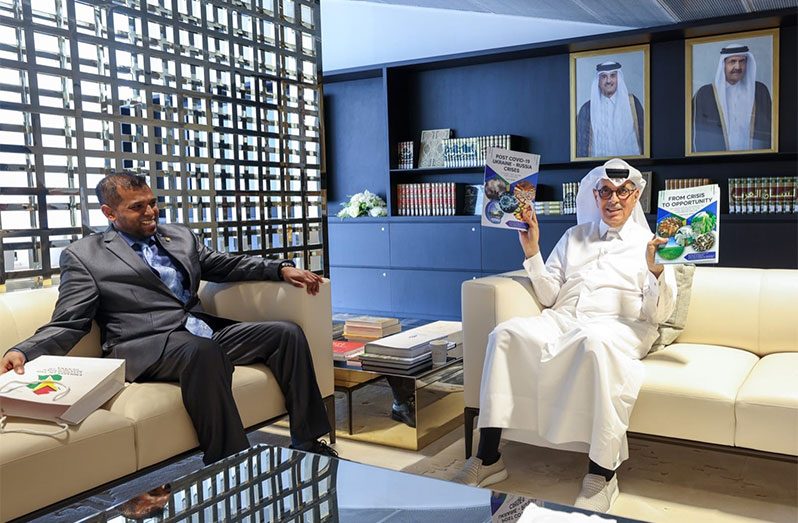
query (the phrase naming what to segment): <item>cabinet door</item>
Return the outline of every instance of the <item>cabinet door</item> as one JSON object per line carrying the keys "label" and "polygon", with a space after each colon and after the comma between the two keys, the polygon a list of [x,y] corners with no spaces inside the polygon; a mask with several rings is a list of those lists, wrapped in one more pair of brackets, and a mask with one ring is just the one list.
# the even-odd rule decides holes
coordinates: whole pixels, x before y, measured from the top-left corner
{"label": "cabinet door", "polygon": [[391,301],[390,296],[390,275],[388,269],[351,268],[331,267],[330,272],[332,304],[334,310],[363,310],[386,311],[390,310]]}
{"label": "cabinet door", "polygon": [[391,266],[402,268],[419,268],[480,270],[480,227],[476,224],[425,222],[418,223],[394,223],[390,224],[391,250]]}
{"label": "cabinet door", "polygon": [[328,227],[330,266],[342,266],[384,267],[389,265],[389,227],[387,223],[335,223],[329,222]]}
{"label": "cabinet door", "polygon": [[482,276],[478,273],[457,271],[391,270],[391,309],[400,315],[412,316],[416,315],[442,319],[461,319],[461,285],[463,281]]}

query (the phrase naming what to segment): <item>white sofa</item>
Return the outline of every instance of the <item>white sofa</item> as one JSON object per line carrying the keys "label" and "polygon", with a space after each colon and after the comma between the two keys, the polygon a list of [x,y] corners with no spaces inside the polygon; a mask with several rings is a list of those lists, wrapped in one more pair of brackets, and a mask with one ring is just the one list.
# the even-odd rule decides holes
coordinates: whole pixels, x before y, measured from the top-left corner
{"label": "white sofa", "polygon": [[[793,456],[798,455],[798,270],[750,269],[699,267],[695,270],[686,326],[675,342],[645,358],[646,377],[630,421],[630,432],[750,449]],[[479,409],[479,391],[488,335],[497,324],[515,316],[538,314],[540,309],[528,278],[523,270],[464,282],[462,288],[462,304],[464,339],[466,456],[470,456],[474,421]]]}
{"label": "white sofa", "polygon": [[[0,434],[0,522],[12,519],[153,465],[198,446],[196,435],[183,405],[177,383],[131,383],[99,410],[61,436],[51,437],[14,433]],[[228,284],[204,284],[199,295],[207,312],[220,316],[243,321],[264,320],[285,320],[294,322],[303,328],[311,348],[317,380],[330,417],[334,421],[331,302],[329,281],[324,281],[317,296],[309,296],[305,290],[280,282],[252,282]],[[0,294],[0,353],[29,336],[40,326],[49,321],[57,296],[56,288]],[[283,396],[271,372],[262,364],[236,367],[233,379],[233,392],[245,427],[251,427],[285,414]],[[95,325],[69,354],[75,356],[101,356],[99,331]],[[50,428],[45,423],[9,417],[6,428]]]}

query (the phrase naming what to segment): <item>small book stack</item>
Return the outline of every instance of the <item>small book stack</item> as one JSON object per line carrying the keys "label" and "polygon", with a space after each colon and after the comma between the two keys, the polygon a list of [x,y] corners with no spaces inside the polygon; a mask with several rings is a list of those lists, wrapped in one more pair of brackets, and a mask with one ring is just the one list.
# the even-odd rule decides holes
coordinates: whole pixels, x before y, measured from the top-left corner
{"label": "small book stack", "polygon": [[562,184],[563,190],[563,197],[562,214],[576,214],[576,197],[579,184],[576,182],[568,182]]}
{"label": "small book stack", "polygon": [[352,360],[356,360],[364,351],[365,342],[360,341],[333,340],[332,344],[333,352],[333,360],[340,362],[348,362]]}
{"label": "small book stack", "polygon": [[346,339],[350,341],[358,341],[367,342],[375,340],[401,332],[401,326],[397,318],[365,316],[361,316],[347,319],[344,328],[343,334]]}
{"label": "small book stack", "polygon": [[410,375],[432,366],[430,342],[437,339],[449,339],[451,348],[462,341],[462,323],[453,321],[437,321],[432,323],[372,342],[366,344],[365,351],[360,357],[363,370],[402,375]]}
{"label": "small book stack", "polygon": [[510,150],[512,139],[511,135],[494,135],[490,136],[471,137],[461,138],[451,138],[443,140],[443,159],[445,167],[475,167],[484,166],[486,162],[486,149],[490,147],[495,147]]}
{"label": "small book stack", "polygon": [[398,169],[413,169],[414,161],[414,141],[403,141],[398,143]]}
{"label": "small book stack", "polygon": [[535,201],[534,204],[535,213],[543,215],[557,215],[564,214],[563,211],[564,204],[560,201]]}

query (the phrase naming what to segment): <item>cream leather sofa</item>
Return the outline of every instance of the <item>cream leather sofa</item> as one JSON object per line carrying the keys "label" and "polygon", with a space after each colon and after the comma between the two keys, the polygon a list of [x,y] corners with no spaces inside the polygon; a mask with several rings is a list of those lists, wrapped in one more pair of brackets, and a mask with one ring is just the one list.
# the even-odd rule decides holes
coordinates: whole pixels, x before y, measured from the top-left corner
{"label": "cream leather sofa", "polygon": [[[776,270],[699,267],[695,270],[686,326],[673,344],[644,358],[647,375],[630,420],[630,432],[669,437],[795,456],[798,452],[798,270]],[[497,324],[514,316],[538,314],[540,308],[524,270],[463,282],[462,305],[464,336],[466,456],[470,455],[473,422],[479,407],[479,391],[488,335]]]}
{"label": "cream leather sofa", "polygon": [[[197,446],[196,434],[183,407],[178,385],[171,383],[131,383],[105,405],[64,435],[53,437],[14,433],[0,434],[0,521],[7,521],[155,464]],[[229,284],[205,284],[200,292],[201,301],[209,313],[242,321],[265,320],[285,320],[297,323],[304,331],[310,344],[317,380],[330,415],[334,421],[331,302],[329,281],[324,281],[317,296],[309,296],[305,290],[280,282],[252,282]],[[57,297],[57,288],[0,294],[0,355],[19,341],[26,338],[49,320]],[[234,396],[245,426],[250,427],[285,414],[283,396],[274,378],[264,365],[236,366],[233,383]],[[96,325],[69,354],[76,356],[100,356],[100,336]],[[30,420],[9,417],[6,428],[49,428],[53,426]]]}

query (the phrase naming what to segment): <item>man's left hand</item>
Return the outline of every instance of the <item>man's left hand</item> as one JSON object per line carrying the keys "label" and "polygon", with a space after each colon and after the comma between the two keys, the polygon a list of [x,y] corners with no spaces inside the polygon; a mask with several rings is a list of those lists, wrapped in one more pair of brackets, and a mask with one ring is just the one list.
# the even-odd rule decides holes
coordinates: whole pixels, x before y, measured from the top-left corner
{"label": "man's left hand", "polygon": [[646,259],[649,271],[656,277],[658,278],[664,269],[664,265],[655,263],[655,253],[658,246],[667,243],[668,239],[655,236],[647,243]]}
{"label": "man's left hand", "polygon": [[323,280],[323,278],[313,272],[288,266],[281,269],[281,275],[282,279],[296,287],[306,287],[308,294],[315,295],[318,293],[320,285]]}

